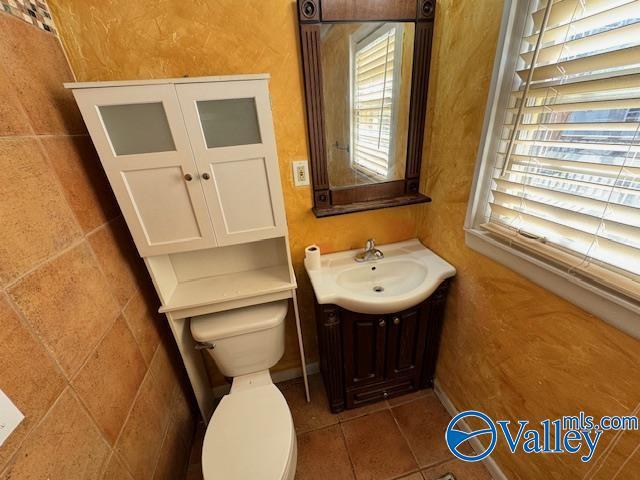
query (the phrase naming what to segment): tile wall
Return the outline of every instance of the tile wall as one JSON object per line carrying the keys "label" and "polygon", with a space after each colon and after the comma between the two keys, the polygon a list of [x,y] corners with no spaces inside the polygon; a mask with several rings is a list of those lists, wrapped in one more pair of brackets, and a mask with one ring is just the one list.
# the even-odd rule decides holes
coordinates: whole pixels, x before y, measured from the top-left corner
{"label": "tile wall", "polygon": [[15,16],[44,30],[57,34],[50,12],[49,8],[45,0],[37,0],[33,1],[27,0],[0,0],[0,10]]}
{"label": "tile wall", "polygon": [[178,479],[184,475],[196,420],[190,396],[165,320],[156,313],[157,301],[144,266],[137,255],[72,96],[61,83],[74,80],[56,36],[42,25],[29,21],[37,17],[15,15],[18,7],[30,2],[2,1],[0,22],[0,387],[26,416],[23,422],[0,448],[0,479],[120,479],[125,480]]}

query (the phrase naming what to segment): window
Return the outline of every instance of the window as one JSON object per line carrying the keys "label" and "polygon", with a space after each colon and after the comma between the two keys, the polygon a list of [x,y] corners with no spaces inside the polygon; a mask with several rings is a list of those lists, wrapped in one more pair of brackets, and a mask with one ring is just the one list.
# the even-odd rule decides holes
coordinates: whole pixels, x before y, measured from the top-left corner
{"label": "window", "polygon": [[503,44],[499,46],[493,87],[486,119],[484,144],[480,150],[475,190],[467,221],[468,232],[496,240],[571,276],[611,292],[637,307],[640,294],[640,0],[515,0],[507,2],[503,24]]}
{"label": "window", "polygon": [[396,24],[384,24],[371,31],[371,26],[355,32],[352,37],[352,143],[353,147],[351,159],[353,166],[369,175],[386,178],[389,173],[391,160],[393,156],[392,128],[396,114],[394,106],[399,80],[399,72],[402,56],[402,27]]}

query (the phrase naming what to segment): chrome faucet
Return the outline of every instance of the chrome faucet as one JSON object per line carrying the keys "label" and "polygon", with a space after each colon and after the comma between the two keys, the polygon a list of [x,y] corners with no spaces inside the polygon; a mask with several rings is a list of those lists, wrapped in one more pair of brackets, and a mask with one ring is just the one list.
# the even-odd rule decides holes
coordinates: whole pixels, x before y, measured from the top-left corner
{"label": "chrome faucet", "polygon": [[363,252],[359,253],[355,256],[355,262],[362,262],[375,261],[383,258],[384,254],[379,249],[375,248],[375,243],[374,239],[369,239],[366,243],[365,248]]}

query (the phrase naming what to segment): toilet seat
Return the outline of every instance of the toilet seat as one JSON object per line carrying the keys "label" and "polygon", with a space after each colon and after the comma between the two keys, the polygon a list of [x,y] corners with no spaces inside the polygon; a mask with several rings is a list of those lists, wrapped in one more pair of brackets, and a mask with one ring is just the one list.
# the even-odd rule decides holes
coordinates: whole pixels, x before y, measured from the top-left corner
{"label": "toilet seat", "polygon": [[266,480],[292,480],[295,473],[296,453],[296,436],[290,411],[284,397],[275,385],[271,384],[233,393],[224,397],[215,411],[208,426],[203,443],[202,464],[204,480],[254,480],[258,478]]}

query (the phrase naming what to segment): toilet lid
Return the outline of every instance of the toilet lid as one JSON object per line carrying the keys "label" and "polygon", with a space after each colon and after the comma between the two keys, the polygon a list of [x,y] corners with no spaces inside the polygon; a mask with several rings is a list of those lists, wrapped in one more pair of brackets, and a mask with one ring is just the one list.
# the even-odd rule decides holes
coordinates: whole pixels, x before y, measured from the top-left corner
{"label": "toilet lid", "polygon": [[208,426],[203,444],[202,467],[205,480],[282,479],[286,471],[295,439],[295,434],[291,415],[285,399],[275,385],[273,384],[225,395],[214,413]]}

